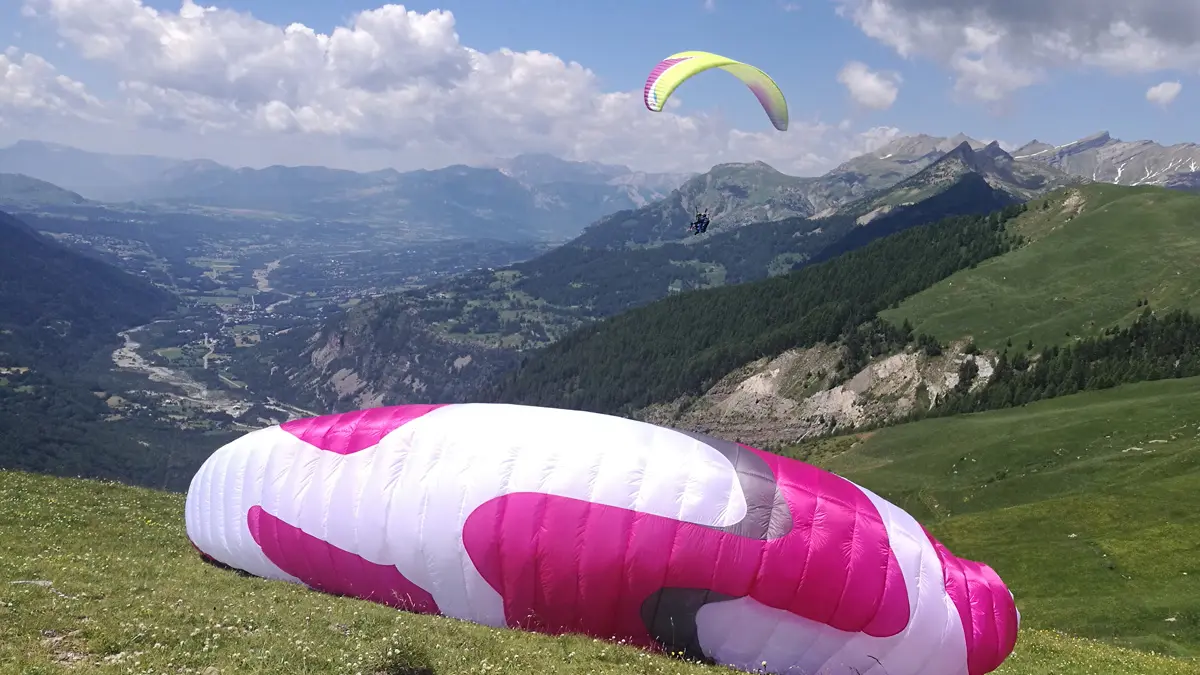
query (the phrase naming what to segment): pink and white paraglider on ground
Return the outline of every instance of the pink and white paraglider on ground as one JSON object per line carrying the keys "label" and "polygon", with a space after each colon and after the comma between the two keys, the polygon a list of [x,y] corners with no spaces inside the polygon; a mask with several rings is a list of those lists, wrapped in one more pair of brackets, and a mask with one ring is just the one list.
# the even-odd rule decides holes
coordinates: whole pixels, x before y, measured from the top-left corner
{"label": "pink and white paraglider on ground", "polygon": [[905,511],[845,479],[801,462],[715,438],[596,413],[501,404],[401,405],[302,419],[248,433],[216,451],[196,473],[186,497],[187,535],[205,558],[264,578],[284,580],[413,611],[552,634],[572,632],[673,651],[743,669],[795,674],[982,675],[997,668],[1015,647],[1019,618],[1012,595],[991,567],[955,557]]}

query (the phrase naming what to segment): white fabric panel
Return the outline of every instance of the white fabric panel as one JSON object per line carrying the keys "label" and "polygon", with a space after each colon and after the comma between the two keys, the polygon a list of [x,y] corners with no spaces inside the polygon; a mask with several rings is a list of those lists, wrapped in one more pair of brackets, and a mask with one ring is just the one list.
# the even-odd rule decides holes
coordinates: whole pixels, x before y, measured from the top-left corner
{"label": "white fabric panel", "polygon": [[[277,427],[255,431],[217,450],[194,477],[187,499],[188,522],[209,521],[217,531],[195,531],[191,524],[187,533],[201,549],[219,561],[260,576],[296,581],[269,561],[251,538],[245,513],[256,504],[283,521],[375,563],[395,565],[403,575],[432,594],[444,614],[495,626],[505,626],[502,600],[475,569],[461,541],[464,521],[479,505],[504,494],[534,490],[713,526],[733,525],[745,517],[748,508],[735,470],[722,454],[691,437],[666,428],[593,413],[495,404],[465,404],[442,407],[404,424],[369,449],[345,456],[317,449]],[[322,485],[317,475],[334,477]],[[200,509],[209,509],[210,515],[200,519]]]}

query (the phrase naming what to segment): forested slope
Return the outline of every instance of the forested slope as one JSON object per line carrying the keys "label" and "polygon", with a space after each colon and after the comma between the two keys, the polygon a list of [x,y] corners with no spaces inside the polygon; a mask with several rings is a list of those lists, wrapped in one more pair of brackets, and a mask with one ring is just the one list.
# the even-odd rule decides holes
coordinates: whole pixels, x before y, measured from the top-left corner
{"label": "forested slope", "polygon": [[1017,243],[1005,229],[1005,223],[1025,210],[1018,204],[987,216],[959,216],[900,232],[833,259],[783,276],[752,283],[681,294],[579,330],[529,358],[517,371],[504,379],[489,395],[497,400],[610,412],[627,412],[654,402],[670,400],[685,393],[699,393],[733,369],[749,361],[799,346],[844,340],[849,352],[837,370],[851,375],[871,357],[916,338],[910,332],[875,319],[875,314],[954,272],[1010,250]]}

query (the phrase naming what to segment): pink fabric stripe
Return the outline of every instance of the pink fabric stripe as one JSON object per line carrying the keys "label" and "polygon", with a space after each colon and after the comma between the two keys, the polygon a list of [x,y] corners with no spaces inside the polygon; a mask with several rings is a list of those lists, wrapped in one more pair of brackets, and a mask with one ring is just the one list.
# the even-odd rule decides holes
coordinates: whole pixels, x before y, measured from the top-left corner
{"label": "pink fabric stripe", "polygon": [[343,455],[349,455],[375,446],[385,435],[407,423],[447,404],[406,405],[365,409],[350,412],[298,419],[281,424],[280,428],[319,449]]}
{"label": "pink fabric stripe", "polygon": [[343,550],[288,524],[268,513],[259,506],[253,506],[247,514],[247,522],[251,535],[267,557],[284,572],[298,578],[311,588],[327,593],[354,597],[414,612],[436,614],[440,611],[432,595],[403,576],[395,566],[372,563],[355,554]]}
{"label": "pink fabric stripe", "polygon": [[765,459],[775,476],[793,516],[794,529],[776,540],[762,541],[687,522],[574,499],[537,493],[510,494],[488,501],[469,515],[462,535],[466,549],[480,573],[503,598],[508,625],[550,633],[579,632],[598,637],[620,638],[645,647],[656,646],[640,614],[642,602],[663,587],[699,588],[734,597],[750,596],[760,603],[847,631],[860,631],[878,637],[897,635],[910,621],[907,590],[881,518],[866,495],[848,481],[803,463],[749,448]]}
{"label": "pink fabric stripe", "polygon": [[1006,586],[992,568],[984,564],[956,557],[923,527],[941,562],[946,591],[956,606],[963,626],[967,650],[969,675],[982,675],[996,670],[1015,648],[1018,632],[1018,624],[1015,603]]}
{"label": "pink fabric stripe", "polygon": [[646,81],[644,88],[644,102],[647,108],[653,110],[650,106],[650,94],[657,80],[661,75],[665,71],[675,64],[687,60],[692,57],[684,57],[675,59],[666,59],[660,62],[651,72]]}

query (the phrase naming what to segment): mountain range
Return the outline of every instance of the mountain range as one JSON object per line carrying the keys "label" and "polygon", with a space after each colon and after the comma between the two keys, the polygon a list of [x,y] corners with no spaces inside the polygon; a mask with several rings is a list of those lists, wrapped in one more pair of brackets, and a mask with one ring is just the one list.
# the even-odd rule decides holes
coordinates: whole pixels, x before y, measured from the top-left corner
{"label": "mountain range", "polygon": [[[170,209],[194,207],[277,213],[324,220],[350,221],[402,228],[419,237],[487,237],[504,240],[534,239],[561,240],[575,236],[585,225],[610,212],[639,207],[661,198],[689,177],[685,174],[645,174],[625,167],[563,160],[547,155],[523,155],[490,167],[449,166],[441,169],[400,172],[392,169],[359,172],[315,166],[248,168],[231,168],[206,159],[182,160],[151,156],[96,153],[51,143],[21,141],[0,150],[0,173],[17,174],[47,182],[92,200],[117,205],[130,202]],[[4,189],[0,184],[0,199],[11,204]]]}
{"label": "mountain range", "polygon": [[967,173],[977,173],[992,187],[1020,200],[1082,179],[1041,163],[1017,161],[996,143],[985,144],[960,134],[951,138],[924,136],[903,137],[870,153],[851,159],[819,177],[795,177],[784,174],[763,162],[720,164],[703,174],[691,178],[660,202],[639,209],[611,214],[590,225],[571,245],[599,248],[623,248],[675,242],[703,241],[705,237],[693,238],[687,228],[696,212],[707,211],[711,215],[710,237],[751,224],[798,218],[819,219],[839,215],[871,218],[936,194]]}
{"label": "mountain range", "polygon": [[658,204],[658,215],[637,214],[638,229],[624,243],[636,245],[686,238],[686,222],[696,211],[708,209],[713,217],[713,233],[751,223],[775,221],[793,217],[822,217],[856,208],[864,214],[882,206],[888,209],[919,198],[937,187],[913,185],[892,195],[895,205],[878,202],[878,193],[918,174],[950,152],[962,148],[976,153],[962,158],[997,188],[1023,199],[1073,180],[1158,185],[1180,189],[1200,189],[1200,145],[1186,144],[1165,147],[1151,141],[1123,142],[1104,132],[1059,147],[1032,141],[1009,155],[996,143],[986,144],[962,134],[946,138],[921,134],[899,138],[872,152],[851,159],[819,177],[790,177],[761,162],[718,165],[705,174],[639,172],[624,166],[568,161],[546,154],[527,154],[477,167],[457,165],[434,170],[357,172],[323,167],[231,168],[207,159],[185,160],[145,155],[108,155],[40,141],[21,141],[0,150],[0,173],[19,174],[52,184],[74,195],[0,185],[0,203],[22,205],[41,199],[54,204],[80,203],[79,198],[111,203],[135,202],[167,208],[236,209],[331,220],[356,221],[401,228],[418,237],[487,237],[503,239],[569,240],[591,223],[622,218],[626,212]]}
{"label": "mountain range", "polygon": [[[575,198],[557,202],[556,212],[613,211],[611,202],[591,200],[601,188],[664,190],[676,180],[684,182],[655,202],[602,215],[572,240],[532,260],[499,270],[479,270],[427,288],[363,302],[321,329],[313,342],[262,344],[251,366],[287,374],[288,385],[317,405],[346,407],[426,397],[459,399],[514,365],[523,351],[551,343],[583,325],[680,292],[751,281],[831,258],[883,236],[949,215],[988,212],[1067,185],[1130,177],[1120,164],[1109,174],[1099,169],[1114,156],[1134,157],[1164,185],[1186,186],[1192,165],[1181,158],[1196,146],[1163,147],[1152,143],[1125,144],[1101,134],[1056,149],[1034,142],[1013,153],[961,134],[949,138],[921,135],[900,138],[817,177],[790,177],[761,162],[718,165],[703,175],[638,175],[624,167],[562,160],[548,155],[523,155],[485,168],[451,167],[434,171],[360,173],[316,167],[227,168],[204,160],[170,163],[159,158],[102,155],[26,141],[0,151],[0,169],[21,157],[25,167],[82,181],[87,164],[109,167],[125,190],[142,190],[164,203],[265,207],[370,218],[371,209],[459,234],[480,233],[533,236],[527,214],[546,205],[525,188],[552,189]],[[79,195],[23,179],[24,191],[69,202]],[[692,236],[686,228],[694,212],[708,209],[713,225],[704,236]],[[393,331],[364,331],[393,321]],[[346,390],[346,373],[353,373],[354,391]],[[83,164],[50,161],[61,156]]]}
{"label": "mountain range", "polygon": [[[1080,164],[1035,159],[960,135],[948,138],[918,136],[901,138],[815,178],[790,177],[761,162],[720,165],[687,181],[660,202],[604,216],[573,240],[534,259],[499,270],[473,272],[429,288],[365,301],[319,331],[312,341],[262,349],[260,368],[275,369],[277,377],[313,405],[342,409],[401,401],[465,398],[518,362],[522,352],[552,343],[591,322],[681,292],[752,281],[831,258],[887,235],[947,216],[985,213],[1062,188],[1099,180],[1069,171]],[[1160,162],[1177,170],[1191,167],[1171,158],[1180,151],[1151,144],[1142,148],[1143,162]],[[706,235],[693,236],[686,229],[693,213],[708,208],[714,224]],[[395,322],[383,339],[363,328]]]}
{"label": "mountain range", "polygon": [[1113,138],[1106,130],[1064,145],[1054,146],[1034,140],[1013,152],[1015,159],[1052,166],[1070,174],[1101,182],[1132,186],[1155,185],[1177,189],[1200,189],[1200,145],[1193,143],[1183,143],[1165,147],[1150,140],[1124,141]]}

